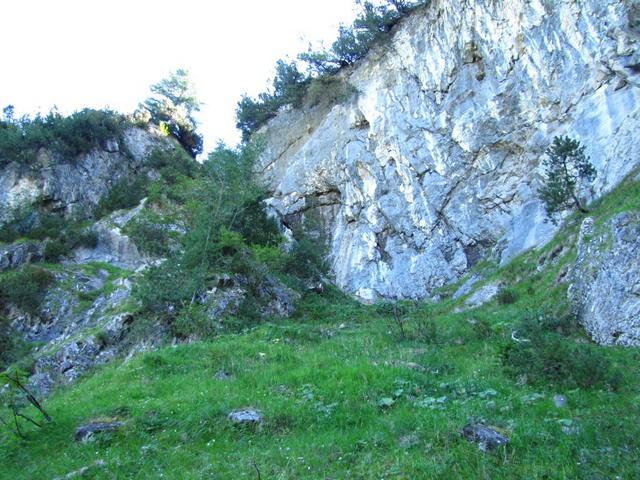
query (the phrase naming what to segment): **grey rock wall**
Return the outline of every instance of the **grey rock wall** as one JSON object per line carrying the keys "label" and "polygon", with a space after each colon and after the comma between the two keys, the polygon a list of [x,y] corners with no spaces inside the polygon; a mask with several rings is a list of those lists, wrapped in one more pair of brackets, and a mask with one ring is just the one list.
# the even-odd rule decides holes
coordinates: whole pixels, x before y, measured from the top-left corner
{"label": "grey rock wall", "polygon": [[286,227],[313,213],[323,219],[322,226],[330,244],[332,271],[339,286],[366,301],[380,297],[417,298],[428,296],[435,288],[457,280],[480,259],[492,253],[504,263],[522,251],[547,242],[556,228],[547,222],[536,192],[541,180],[541,157],[555,135],[568,135],[583,142],[599,174],[594,183],[582,187],[582,195],[592,199],[613,188],[640,160],[640,143],[635,140],[640,126],[640,58],[638,47],[640,32],[640,6],[637,0],[434,0],[428,8],[421,9],[400,23],[390,44],[374,51],[354,69],[341,73],[360,93],[345,104],[283,111],[265,127],[266,147],[259,166],[273,193],[269,203]]}
{"label": "grey rock wall", "polygon": [[143,167],[147,154],[155,148],[167,146],[168,142],[157,134],[140,128],[131,128],[124,132],[122,145],[115,141],[109,142],[106,148],[81,155],[74,159],[52,158],[51,154],[43,149],[38,154],[36,163],[29,165],[10,163],[0,169],[0,225],[11,220],[14,212],[23,205],[31,204],[37,201],[52,211],[60,212],[67,216],[74,215],[86,216],[117,182],[136,173]]}
{"label": "grey rock wall", "polygon": [[593,218],[586,218],[581,227],[576,263],[571,273],[571,283],[568,294],[580,322],[597,343],[609,345],[640,346],[640,215],[623,213],[610,220],[607,224],[600,228],[595,225]]}

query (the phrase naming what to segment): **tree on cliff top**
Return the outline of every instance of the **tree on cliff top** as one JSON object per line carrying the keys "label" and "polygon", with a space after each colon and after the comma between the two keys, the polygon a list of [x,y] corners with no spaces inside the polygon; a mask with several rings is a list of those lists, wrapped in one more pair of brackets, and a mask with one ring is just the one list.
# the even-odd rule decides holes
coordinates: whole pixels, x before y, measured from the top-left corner
{"label": "tree on cliff top", "polygon": [[176,139],[194,159],[198,154],[202,153],[203,145],[202,136],[197,133],[197,123],[194,117],[194,113],[200,111],[200,103],[197,99],[193,85],[190,80],[188,70],[178,69],[166,78],[151,86],[150,89],[155,95],[145,100],[140,107],[149,113],[151,121]]}
{"label": "tree on cliff top", "polygon": [[555,137],[553,143],[546,151],[547,157],[542,161],[545,167],[546,183],[537,191],[544,204],[548,216],[552,222],[557,223],[553,215],[566,209],[575,208],[584,213],[589,212],[579,197],[578,188],[580,182],[592,182],[596,175],[596,171],[585,152],[585,147],[581,145],[579,141],[566,137]]}

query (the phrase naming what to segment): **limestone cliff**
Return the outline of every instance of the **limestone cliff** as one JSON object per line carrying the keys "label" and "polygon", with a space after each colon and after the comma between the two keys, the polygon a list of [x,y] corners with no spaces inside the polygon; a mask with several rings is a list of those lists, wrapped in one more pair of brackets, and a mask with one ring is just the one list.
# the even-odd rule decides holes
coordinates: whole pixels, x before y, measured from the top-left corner
{"label": "limestone cliff", "polygon": [[364,61],[342,75],[358,92],[349,102],[331,107],[316,106],[282,112],[265,127],[266,147],[260,165],[273,193],[269,203],[287,226],[313,210],[326,220],[324,229],[329,239],[333,273],[339,286],[367,301],[377,297],[414,298],[426,297],[437,287],[455,281],[480,259],[494,253],[503,263],[518,253],[547,241],[556,227],[544,221],[544,212],[536,193],[541,179],[541,157],[555,135],[570,135],[584,144],[599,174],[593,184],[584,186],[582,195],[592,199],[611,189],[640,161],[640,146],[635,138],[640,126],[640,57],[638,46],[640,31],[640,2],[631,0],[435,0],[398,24],[391,42],[372,51]]}
{"label": "limestone cliff", "polygon": [[173,144],[169,140],[151,131],[139,128],[129,128],[124,133],[121,141],[113,140],[106,142],[105,146],[74,158],[58,158],[44,148],[39,151],[36,161],[32,164],[9,163],[0,168],[0,225],[10,220],[14,212],[22,206],[36,203],[66,216],[85,216],[96,206],[101,198],[108,193],[113,186],[121,180],[132,177],[143,168],[149,152],[155,148],[163,148]]}

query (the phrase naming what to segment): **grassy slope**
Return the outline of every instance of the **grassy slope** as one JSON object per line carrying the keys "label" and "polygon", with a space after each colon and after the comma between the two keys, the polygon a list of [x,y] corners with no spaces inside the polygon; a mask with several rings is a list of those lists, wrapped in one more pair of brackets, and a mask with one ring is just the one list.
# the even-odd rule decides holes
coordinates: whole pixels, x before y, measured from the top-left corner
{"label": "grassy slope", "polygon": [[[0,478],[51,478],[103,460],[107,465],[89,470],[86,478],[258,478],[257,468],[262,479],[336,478],[640,478],[640,407],[640,354],[637,350],[599,347],[624,373],[620,391],[565,389],[552,385],[526,385],[506,375],[498,355],[501,345],[510,342],[511,327],[527,310],[563,302],[565,286],[555,285],[556,274],[576,255],[574,246],[556,263],[539,272],[535,269],[541,252],[526,253],[500,271],[486,264],[483,271],[489,278],[501,277],[517,295],[517,302],[508,305],[488,304],[473,311],[454,313],[459,300],[411,306],[407,324],[410,339],[400,340],[394,323],[373,307],[362,306],[335,293],[326,298],[308,295],[295,319],[264,324],[238,335],[225,334],[212,341],[171,347],[103,368],[73,388],[59,391],[45,402],[56,423],[29,433],[27,442],[0,435]],[[507,433],[513,439],[506,449],[485,455],[457,434],[470,418],[482,418]],[[629,181],[596,205],[593,214],[601,220],[623,210],[640,210],[640,183]],[[72,442],[76,425],[91,419],[117,417],[127,422],[120,433],[83,446]],[[262,410],[265,423],[255,430],[231,427],[225,417],[231,410],[249,406]],[[543,251],[547,252],[560,242],[571,247],[581,218],[577,218]],[[436,331],[418,335],[418,322],[434,322]],[[433,408],[419,406],[418,401],[429,397],[445,399]],[[552,395],[562,392],[568,400],[565,408],[554,407]],[[380,409],[379,400],[397,396],[392,408]],[[545,397],[527,404],[526,396],[539,392]],[[233,375],[225,380],[215,377],[221,369]],[[475,326],[484,320],[490,328],[482,333]],[[570,424],[569,434],[561,429]],[[566,341],[585,341],[580,337]]]}

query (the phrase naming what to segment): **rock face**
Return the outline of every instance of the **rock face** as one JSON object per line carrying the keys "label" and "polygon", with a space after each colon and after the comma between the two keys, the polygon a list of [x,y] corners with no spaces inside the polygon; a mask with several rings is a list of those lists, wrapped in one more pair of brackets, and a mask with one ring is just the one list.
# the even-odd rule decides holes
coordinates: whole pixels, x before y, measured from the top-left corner
{"label": "rock face", "polygon": [[75,250],[75,261],[81,263],[94,261],[107,262],[122,268],[137,269],[148,263],[148,259],[143,256],[134,242],[122,230],[128,223],[141,213],[145,206],[146,200],[145,198],[139,206],[131,210],[114,212],[106,218],[95,223],[92,227],[92,231],[96,233],[97,241],[95,248],[82,247]]}
{"label": "rock face", "polygon": [[10,269],[15,269],[25,264],[43,260],[44,256],[44,244],[41,242],[23,242],[25,243],[11,244],[13,245],[0,246],[0,272]]}
{"label": "rock face", "polygon": [[77,214],[83,216],[94,208],[102,197],[119,181],[132,175],[142,168],[147,155],[152,149],[168,145],[166,140],[154,133],[138,128],[130,128],[124,132],[122,146],[116,141],[109,142],[105,148],[81,155],[74,159],[53,159],[45,149],[39,152],[36,162],[32,165],[24,165],[13,162],[0,169],[0,225],[11,219],[14,211],[24,205],[40,202],[50,210],[60,212],[68,216]]}
{"label": "rock face", "polygon": [[575,266],[571,274],[572,283],[569,289],[569,297],[582,324],[596,342],[608,345],[640,346],[640,216],[623,213],[613,218],[603,228],[597,228],[592,218],[586,218],[581,227],[577,258]]}
{"label": "rock face", "polygon": [[312,215],[321,219],[320,226],[329,243],[335,278],[340,287],[362,299],[426,297],[435,288],[456,280],[483,257],[493,252],[503,263],[524,250],[548,241],[556,227],[544,221],[544,212],[536,193],[541,181],[541,158],[555,135],[568,135],[584,144],[599,175],[593,184],[581,188],[586,200],[612,189],[640,160],[640,143],[635,140],[640,126],[640,3],[635,0],[434,0],[399,24],[390,43],[377,49],[353,69],[340,74],[359,91],[348,103],[332,106],[324,104],[282,112],[265,127],[266,145],[259,167],[273,192],[269,204],[286,227]]}

